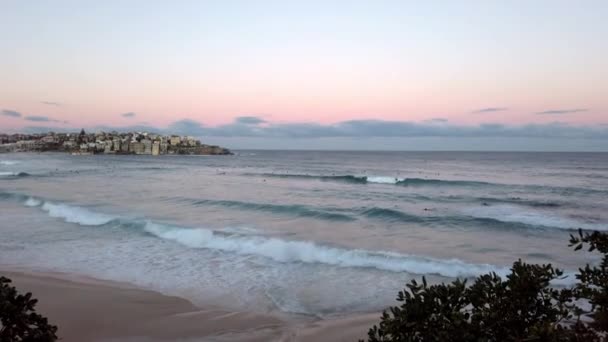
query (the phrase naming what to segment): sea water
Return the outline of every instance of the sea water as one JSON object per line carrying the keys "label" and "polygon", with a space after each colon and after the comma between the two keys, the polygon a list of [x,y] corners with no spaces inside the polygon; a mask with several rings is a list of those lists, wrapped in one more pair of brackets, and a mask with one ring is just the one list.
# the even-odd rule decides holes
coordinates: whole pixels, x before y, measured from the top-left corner
{"label": "sea water", "polygon": [[196,304],[212,304],[238,310],[310,315],[320,317],[378,310],[390,305],[405,283],[424,276],[433,283],[493,272],[504,276],[514,260],[555,265],[565,270],[566,277],[554,283],[563,287],[575,281],[573,274],[582,264],[598,262],[594,254],[569,249],[567,238],[578,230],[608,230],[608,154],[592,153],[365,152],[242,151],[233,156],[73,156],[61,154],[0,154],[0,267],[65,272],[124,282],[185,298]]}

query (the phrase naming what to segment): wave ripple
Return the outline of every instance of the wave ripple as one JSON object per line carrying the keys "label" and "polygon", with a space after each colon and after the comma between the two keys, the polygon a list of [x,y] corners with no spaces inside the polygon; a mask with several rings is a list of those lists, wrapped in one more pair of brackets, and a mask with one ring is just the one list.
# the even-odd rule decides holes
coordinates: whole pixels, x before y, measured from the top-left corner
{"label": "wave ripple", "polygon": [[126,229],[139,229],[158,238],[174,242],[189,248],[197,248],[214,250],[241,255],[259,256],[281,263],[297,263],[320,264],[336,267],[355,268],[372,268],[393,272],[405,272],[415,274],[430,274],[448,277],[470,277],[489,272],[495,272],[505,275],[508,269],[487,264],[474,264],[455,259],[446,260],[384,251],[372,251],[360,249],[352,249],[322,245],[311,241],[296,241],[258,235],[233,233],[202,228],[188,228],[162,224],[146,220],[133,220],[91,211],[85,208],[61,203],[55,203],[31,197],[27,197],[22,203],[27,206],[40,208],[52,217],[63,219],[65,222],[78,224],[82,226],[104,226],[109,224]]}

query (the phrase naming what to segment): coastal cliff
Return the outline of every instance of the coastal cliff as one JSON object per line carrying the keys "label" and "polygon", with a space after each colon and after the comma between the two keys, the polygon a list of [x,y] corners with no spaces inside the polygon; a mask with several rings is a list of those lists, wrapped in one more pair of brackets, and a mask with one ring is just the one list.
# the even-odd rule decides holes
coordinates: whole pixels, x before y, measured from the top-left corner
{"label": "coastal cliff", "polygon": [[199,140],[189,136],[166,135],[144,132],[130,132],[126,133],[108,132],[87,133],[83,130],[79,133],[56,133],[52,132],[40,134],[0,134],[0,152],[64,152],[76,155],[107,154],[163,155],[167,154],[190,155],[232,155],[230,150],[219,146],[203,144]]}

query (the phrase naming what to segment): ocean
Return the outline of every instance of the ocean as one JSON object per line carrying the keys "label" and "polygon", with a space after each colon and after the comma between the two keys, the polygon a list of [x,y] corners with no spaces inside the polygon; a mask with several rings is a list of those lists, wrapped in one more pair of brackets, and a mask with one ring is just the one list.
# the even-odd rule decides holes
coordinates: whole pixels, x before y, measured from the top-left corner
{"label": "ocean", "polygon": [[517,258],[532,263],[550,263],[564,269],[567,277],[555,282],[555,286],[566,286],[574,281],[573,273],[583,264],[598,262],[591,253],[569,249],[568,238],[578,230],[608,230],[608,153],[379,152],[239,151],[233,156],[73,156],[65,154],[0,154],[0,268],[62,272],[122,282],[188,299],[196,304],[215,304],[234,309],[324,318],[363,312],[375,312],[395,303],[396,294],[408,281],[424,276],[431,282],[443,282],[493,271],[504,276]]}

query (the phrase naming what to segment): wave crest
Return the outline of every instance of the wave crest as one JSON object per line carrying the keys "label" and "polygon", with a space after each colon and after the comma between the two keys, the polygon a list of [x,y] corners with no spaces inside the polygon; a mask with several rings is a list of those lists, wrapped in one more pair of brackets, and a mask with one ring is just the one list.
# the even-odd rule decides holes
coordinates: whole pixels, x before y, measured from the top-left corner
{"label": "wave crest", "polygon": [[362,211],[363,215],[369,218],[376,219],[380,219],[390,221],[396,221],[412,223],[422,223],[426,221],[424,217],[408,214],[398,210],[385,208],[373,207]]}
{"label": "wave crest", "polygon": [[144,227],[145,231],[160,238],[173,241],[191,248],[203,248],[235,253],[242,255],[253,255],[265,257],[278,262],[287,263],[299,262],[306,263],[315,263],[341,267],[374,268],[394,272],[405,272],[415,274],[433,274],[448,277],[468,277],[490,272],[496,272],[503,275],[507,273],[507,269],[485,264],[471,264],[455,259],[443,260],[381,251],[377,252],[358,249],[349,249],[324,246],[308,241],[289,241],[276,238],[253,236],[223,235],[208,229],[200,229],[175,227],[149,222]]}
{"label": "wave crest", "polygon": [[367,177],[363,176],[347,175],[319,175],[297,174],[291,174],[269,173],[264,173],[262,174],[245,174],[247,175],[251,175],[268,177],[275,178],[300,179],[307,179],[325,181],[331,181],[351,183],[358,183],[362,184],[367,183]]}
{"label": "wave crest", "polygon": [[549,227],[570,230],[578,229],[606,231],[608,228],[603,224],[587,222],[583,222],[565,217],[555,216],[550,216],[538,211],[524,210],[515,206],[509,205],[498,205],[494,206],[489,206],[467,210],[466,213],[479,219],[496,220],[507,223],[517,223],[532,226]]}
{"label": "wave crest", "polygon": [[248,175],[252,175],[277,178],[308,179],[312,180],[344,182],[348,183],[363,184],[373,183],[376,184],[388,184],[406,186],[476,186],[491,185],[492,183],[481,182],[477,181],[448,180],[417,178],[402,178],[386,176],[369,176],[347,175],[319,175],[297,174],[264,173],[262,174],[245,174]]}
{"label": "wave crest", "polygon": [[101,226],[114,222],[126,229],[143,229],[144,232],[165,240],[173,241],[189,248],[202,248],[243,255],[250,255],[264,257],[280,263],[297,263],[322,264],[337,267],[372,268],[393,272],[405,272],[415,274],[433,274],[448,277],[469,277],[493,271],[505,275],[508,269],[486,264],[474,264],[455,259],[446,260],[382,251],[374,251],[327,246],[310,241],[293,241],[250,234],[242,234],[235,232],[216,231],[202,228],[187,228],[161,224],[150,221],[129,220],[88,210],[82,207],[60,204],[29,197],[22,204],[37,207],[47,212],[49,216],[63,219],[65,222],[74,223],[84,226]]}
{"label": "wave crest", "polygon": [[483,182],[477,181],[449,180],[432,179],[414,178],[404,178],[396,182],[397,185],[406,186],[422,186],[426,185],[433,186],[483,186],[492,185],[492,183]]}
{"label": "wave crest", "polygon": [[30,207],[36,207],[41,205],[42,203],[42,201],[38,199],[31,197],[29,197],[26,201],[25,199],[24,205]]}
{"label": "wave crest", "polygon": [[558,194],[562,196],[568,196],[573,194],[596,195],[604,195],[608,194],[608,190],[604,189],[597,189],[573,187],[566,187],[545,185],[523,184],[508,184],[469,180],[455,180],[424,178],[403,178],[384,176],[368,176],[346,175],[320,175],[298,174],[264,173],[245,173],[246,176],[260,176],[274,178],[304,179],[321,181],[349,183],[354,184],[385,184],[409,187],[460,187],[475,188],[482,187],[503,188],[516,189],[536,192],[540,191],[553,194]]}
{"label": "wave crest", "polygon": [[303,205],[294,204],[292,205],[286,205],[259,203],[224,200],[209,200],[205,199],[201,200],[179,199],[186,201],[190,201],[195,205],[210,205],[247,210],[268,212],[278,214],[288,215],[300,217],[308,217],[331,221],[343,221],[345,222],[357,220],[354,217],[344,214],[333,212],[330,210],[319,209]]}
{"label": "wave crest", "polygon": [[118,218],[107,215],[93,212],[81,207],[67,205],[65,204],[57,204],[45,201],[40,208],[47,212],[52,217],[64,219],[64,221],[71,223],[76,223],[85,226],[99,226],[104,225]]}
{"label": "wave crest", "polygon": [[6,166],[10,166],[15,165],[21,162],[13,160],[1,160],[0,163],[0,165]]}

